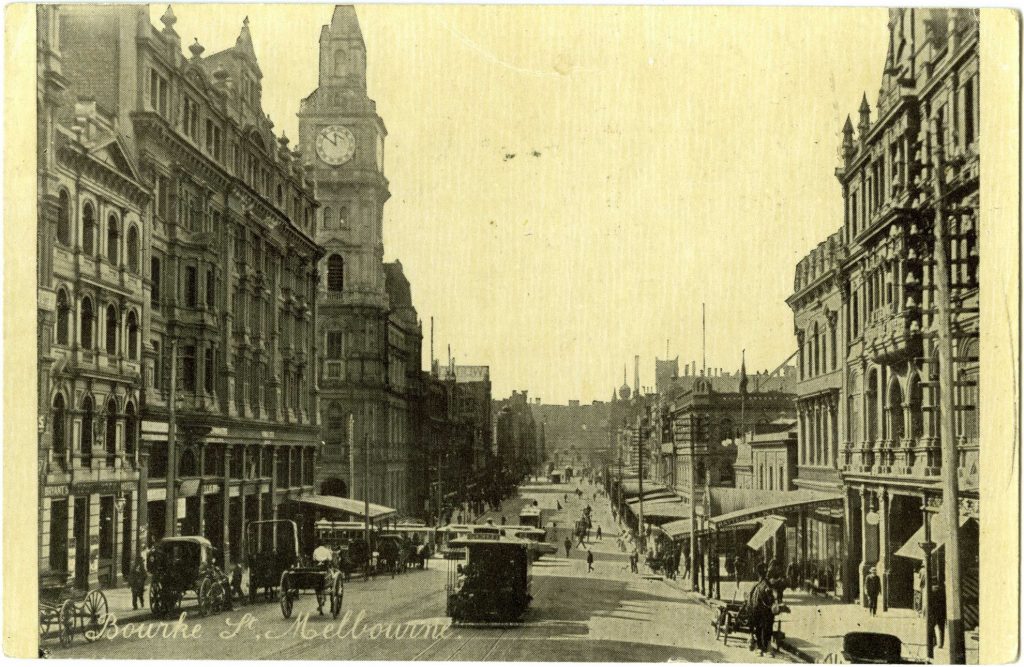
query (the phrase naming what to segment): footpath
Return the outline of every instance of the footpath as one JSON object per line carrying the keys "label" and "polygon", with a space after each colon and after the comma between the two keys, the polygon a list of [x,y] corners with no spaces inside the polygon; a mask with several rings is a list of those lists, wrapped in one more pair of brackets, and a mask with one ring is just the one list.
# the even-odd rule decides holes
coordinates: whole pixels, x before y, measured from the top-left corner
{"label": "footpath", "polygon": [[[786,589],[782,602],[791,610],[780,615],[783,637],[779,644],[784,652],[801,661],[811,663],[835,660],[842,652],[844,635],[849,632],[864,631],[894,635],[902,641],[902,657],[915,662],[950,663],[947,645],[935,648],[931,659],[927,658],[924,619],[911,609],[891,609],[871,616],[866,607],[799,590]],[[594,524],[602,526],[602,541],[595,541],[593,530],[587,547],[593,551],[596,560],[613,560],[627,573],[629,568],[628,555],[635,549],[629,533],[613,518],[608,497],[600,495],[598,487],[581,482],[578,486],[584,494],[579,500],[575,493],[577,486],[558,485],[526,487],[521,495],[529,501],[537,500],[543,509],[548,502],[553,509],[556,501],[563,506],[561,511],[543,512],[548,521],[549,539],[560,546],[588,503],[592,508]],[[717,601],[691,589],[690,582],[680,575],[674,580],[652,572],[640,556],[638,577],[654,580],[658,579],[675,590],[700,599],[709,606],[709,624]],[[724,601],[745,599],[756,582],[723,580],[721,584],[721,596]],[[977,632],[966,635],[966,656],[968,664],[977,664],[979,659]],[[573,540],[573,552],[583,553]]]}

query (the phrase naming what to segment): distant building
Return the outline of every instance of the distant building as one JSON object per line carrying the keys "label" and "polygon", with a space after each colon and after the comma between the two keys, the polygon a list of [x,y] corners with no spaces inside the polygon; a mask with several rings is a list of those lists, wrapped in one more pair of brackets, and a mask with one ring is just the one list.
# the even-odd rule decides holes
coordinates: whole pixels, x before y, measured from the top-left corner
{"label": "distant building", "polygon": [[536,471],[539,464],[537,446],[537,428],[526,391],[513,391],[509,398],[493,401],[493,411],[495,415],[495,439],[498,464],[506,468],[516,476],[525,475]]}
{"label": "distant building", "polygon": [[610,444],[611,407],[609,403],[595,401],[588,405],[581,405],[579,401],[574,400],[565,405],[543,404],[535,402],[530,405],[536,423],[543,426],[546,462],[558,469],[570,466],[579,469],[589,467],[599,469],[612,458]]}

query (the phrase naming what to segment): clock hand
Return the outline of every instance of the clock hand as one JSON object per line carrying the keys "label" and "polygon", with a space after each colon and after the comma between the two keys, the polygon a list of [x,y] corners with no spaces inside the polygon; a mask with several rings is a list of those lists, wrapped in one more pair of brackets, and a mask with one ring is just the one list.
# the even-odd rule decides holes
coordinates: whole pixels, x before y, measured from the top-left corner
{"label": "clock hand", "polygon": [[325,139],[331,141],[329,142],[337,148],[337,144],[338,134],[336,133],[332,133],[330,134],[324,135]]}

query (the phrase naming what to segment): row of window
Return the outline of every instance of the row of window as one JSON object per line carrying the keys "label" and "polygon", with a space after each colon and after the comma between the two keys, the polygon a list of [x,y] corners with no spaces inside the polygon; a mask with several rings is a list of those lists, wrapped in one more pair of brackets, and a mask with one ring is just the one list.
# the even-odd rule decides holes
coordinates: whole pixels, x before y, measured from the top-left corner
{"label": "row of window", "polygon": [[[127,402],[123,415],[118,413],[116,402],[112,399],[107,402],[104,421],[98,422],[93,397],[85,396],[79,409],[81,418],[77,448],[82,467],[90,467],[93,459],[93,448],[98,438],[102,436],[105,456],[111,460],[119,454],[119,446],[117,435],[117,425],[120,418],[124,419],[124,429],[123,452],[129,455],[134,455],[138,439],[138,421],[133,403]],[[59,392],[53,399],[51,414],[53,442],[52,447],[57,460],[62,461],[68,452],[69,438],[71,433],[69,409],[63,394]]]}
{"label": "row of window", "polygon": [[[135,361],[139,360],[139,317],[134,309],[130,310],[125,318],[123,331],[118,307],[114,304],[108,304],[104,312],[103,328],[104,336],[104,351],[111,355],[122,353],[130,360]],[[99,321],[95,311],[92,297],[84,295],[79,302],[77,343],[82,349],[93,350],[98,334]],[[72,307],[68,293],[63,287],[57,290],[56,307],[56,342],[60,345],[69,345],[73,337],[71,329],[72,315]]]}
{"label": "row of window", "polygon": [[[106,223],[106,242],[102,252],[110,263],[116,266],[122,266],[122,260],[130,272],[139,272],[140,243],[139,232],[136,225],[129,225],[123,249],[121,229],[117,216],[112,213],[108,217]],[[79,230],[82,252],[89,256],[100,256],[100,227],[97,221],[95,208],[92,202],[86,202],[82,205],[81,224]],[[63,189],[58,194],[57,229],[57,242],[69,248],[72,244],[71,204],[69,193]]]}
{"label": "row of window", "polygon": [[[275,201],[279,209],[288,213],[294,221],[303,223],[305,229],[309,232],[312,215],[312,206],[310,202],[303,203],[302,197],[296,194],[290,198],[285,197],[284,188],[272,170],[261,166],[265,162],[258,153],[243,150],[239,141],[231,142],[229,155],[224,129],[215,118],[203,118],[201,102],[186,93],[182,96],[181,132],[213,160],[224,165],[231,164],[237,177],[244,178],[249,185],[269,200],[276,193]],[[170,84],[166,78],[154,68],[150,70],[149,103],[152,110],[171,121]],[[247,74],[242,80],[243,98],[258,108],[259,100],[259,87]],[[251,138],[263,151],[268,151],[260,136],[253,134]],[[157,206],[166,217],[166,202],[158,201]]]}
{"label": "row of window", "polygon": [[836,329],[826,324],[820,326],[817,321],[804,332],[804,340],[799,352],[799,363],[800,379],[803,380],[838,369],[839,360]]}

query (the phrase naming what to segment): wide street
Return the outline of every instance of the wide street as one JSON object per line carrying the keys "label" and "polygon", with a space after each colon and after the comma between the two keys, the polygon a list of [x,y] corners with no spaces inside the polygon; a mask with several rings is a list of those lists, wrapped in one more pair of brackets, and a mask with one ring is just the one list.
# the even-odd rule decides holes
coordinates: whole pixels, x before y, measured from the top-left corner
{"label": "wide street", "polygon": [[[78,636],[70,649],[51,648],[53,658],[164,658],[462,660],[539,661],[778,661],[749,652],[738,638],[727,646],[715,641],[708,607],[696,597],[661,581],[630,574],[626,555],[620,552],[606,498],[592,499],[595,488],[583,484],[584,500],[575,499],[576,485],[529,485],[492,515],[499,524],[501,513],[513,524],[521,506],[537,500],[547,524],[556,523],[551,541],[564,539],[563,527],[571,526],[587,501],[593,506],[597,524],[602,526],[603,540],[590,544],[595,556],[595,572],[587,574],[584,549],[542,558],[533,568],[533,604],[521,623],[506,627],[446,627],[445,598],[446,561],[434,558],[428,570],[411,570],[395,577],[378,577],[370,581],[352,580],[346,587],[342,615],[336,620],[317,615],[313,596],[299,599],[291,620],[284,620],[276,603],[253,605],[200,620],[190,613],[175,637],[156,626],[154,638],[124,637],[124,633],[89,644]],[[146,617],[132,622],[154,623]],[[303,625],[300,613],[310,613]]]}

